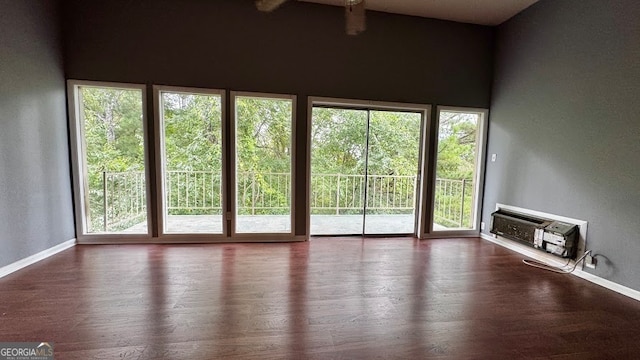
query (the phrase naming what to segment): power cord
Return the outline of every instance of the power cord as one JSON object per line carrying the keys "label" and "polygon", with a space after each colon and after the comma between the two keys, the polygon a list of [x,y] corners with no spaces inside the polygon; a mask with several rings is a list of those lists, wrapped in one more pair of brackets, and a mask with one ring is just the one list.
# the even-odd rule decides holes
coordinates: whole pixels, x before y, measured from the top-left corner
{"label": "power cord", "polygon": [[569,274],[573,272],[576,268],[579,263],[585,260],[586,256],[588,256],[593,251],[588,250],[578,259],[577,259],[572,267],[568,267],[570,260],[564,265],[560,267],[552,266],[542,262],[535,260],[524,259],[522,260],[524,264],[534,267],[562,274]]}

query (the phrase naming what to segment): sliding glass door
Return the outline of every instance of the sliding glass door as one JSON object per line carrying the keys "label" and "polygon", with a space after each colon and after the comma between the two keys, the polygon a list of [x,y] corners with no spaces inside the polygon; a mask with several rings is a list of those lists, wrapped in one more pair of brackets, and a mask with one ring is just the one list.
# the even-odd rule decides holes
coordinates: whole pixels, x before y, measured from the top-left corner
{"label": "sliding glass door", "polygon": [[416,211],[418,191],[422,113],[411,112],[370,110],[369,115],[369,122],[367,148],[367,187],[365,209],[365,225],[364,234],[416,234]]}
{"label": "sliding glass door", "polygon": [[423,123],[427,113],[426,109],[403,109],[400,104],[396,108],[354,107],[327,105],[317,105],[312,108],[311,126],[310,231],[311,235],[398,234],[416,234],[421,163],[421,141],[423,137]]}
{"label": "sliding glass door", "polygon": [[367,144],[367,128],[369,114],[368,110],[341,108],[320,107],[316,106],[312,111],[311,146],[311,189],[310,193],[311,219],[311,235],[345,235],[362,234],[364,230],[366,154]]}

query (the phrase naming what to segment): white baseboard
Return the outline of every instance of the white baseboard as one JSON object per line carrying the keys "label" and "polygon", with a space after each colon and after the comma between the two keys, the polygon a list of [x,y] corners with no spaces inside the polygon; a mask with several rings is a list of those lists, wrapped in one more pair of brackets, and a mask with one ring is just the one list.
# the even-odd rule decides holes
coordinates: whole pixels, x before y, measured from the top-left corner
{"label": "white baseboard", "polygon": [[[522,244],[510,240],[481,233],[480,235],[482,239],[489,241],[493,243],[537,260],[545,262],[555,266],[560,265],[564,265],[566,262],[552,255],[547,254]],[[640,301],[640,291],[635,290],[592,274],[578,268],[571,274],[583,279],[639,301]]]}
{"label": "white baseboard", "polygon": [[636,300],[640,301],[640,291],[635,290],[611,281],[581,270],[577,270],[573,272],[574,275],[583,279],[604,287],[608,289]]}
{"label": "white baseboard", "polygon": [[0,268],[0,278],[1,278],[26,267],[72,247],[76,245],[76,239],[74,238],[55,246],[23,259],[17,261],[13,263],[6,266]]}

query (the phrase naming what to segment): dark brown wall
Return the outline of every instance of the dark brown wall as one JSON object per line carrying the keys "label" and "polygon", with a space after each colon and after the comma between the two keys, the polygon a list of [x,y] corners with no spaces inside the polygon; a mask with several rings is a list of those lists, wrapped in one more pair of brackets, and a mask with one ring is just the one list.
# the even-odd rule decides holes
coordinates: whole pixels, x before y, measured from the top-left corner
{"label": "dark brown wall", "polygon": [[[487,108],[490,102],[492,66],[493,28],[375,12],[367,13],[367,31],[357,36],[346,36],[344,30],[344,13],[342,8],[290,1],[272,13],[259,13],[251,0],[119,0],[103,1],[65,0],[64,4],[65,66],[67,79],[77,79],[185,86],[293,94],[298,96],[297,177],[305,178],[306,97],[310,95],[360,99],[478,107]],[[303,184],[298,187],[296,203],[298,234],[305,224],[305,193]]]}

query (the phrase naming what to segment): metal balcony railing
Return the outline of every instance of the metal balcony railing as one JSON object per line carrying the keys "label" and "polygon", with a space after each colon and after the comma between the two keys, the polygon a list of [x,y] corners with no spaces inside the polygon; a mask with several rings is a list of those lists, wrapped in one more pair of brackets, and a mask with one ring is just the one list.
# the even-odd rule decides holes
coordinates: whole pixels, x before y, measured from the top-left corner
{"label": "metal balcony railing", "polygon": [[91,213],[94,216],[89,220],[94,230],[101,228],[104,232],[124,229],[144,220],[147,214],[146,207],[146,190],[144,172],[140,171],[132,171],[128,172],[102,172],[103,185],[101,194],[94,193],[94,197],[101,198],[102,202],[96,201],[91,201],[91,205],[95,205],[102,204],[102,209],[92,209]]}
{"label": "metal balcony railing", "polygon": [[[119,231],[143,220],[146,215],[144,172],[104,172],[103,177],[103,187],[101,195],[94,192],[94,203],[101,204],[103,208],[94,210],[93,226],[104,231]],[[222,215],[221,201],[222,187],[220,174],[208,171],[168,171],[165,186],[168,215]],[[277,215],[290,213],[291,178],[289,173],[242,172],[237,174],[237,210],[239,215]],[[360,214],[365,205],[365,175],[313,174],[311,178],[312,191],[310,201],[312,215],[337,215]],[[378,175],[369,175],[366,182],[367,214],[412,214],[416,204],[416,176]],[[469,180],[447,179],[436,178],[434,217],[435,222],[446,227],[461,227],[470,226],[473,183]]]}
{"label": "metal balcony railing", "polygon": [[472,228],[473,200],[473,181],[464,179],[448,179],[436,178],[435,185],[434,216],[434,222],[448,228]]}
{"label": "metal balcony railing", "polygon": [[[361,213],[365,205],[365,175],[327,174],[312,174],[311,179],[312,192],[310,201],[311,207],[311,214],[340,215],[355,213]],[[367,200],[366,205],[367,213],[404,214],[409,214],[413,212],[416,201],[415,195],[416,176],[373,175],[369,175],[366,184],[366,196]]]}

